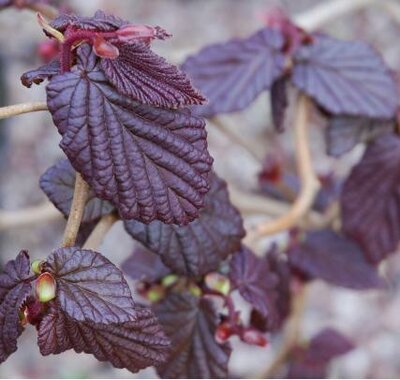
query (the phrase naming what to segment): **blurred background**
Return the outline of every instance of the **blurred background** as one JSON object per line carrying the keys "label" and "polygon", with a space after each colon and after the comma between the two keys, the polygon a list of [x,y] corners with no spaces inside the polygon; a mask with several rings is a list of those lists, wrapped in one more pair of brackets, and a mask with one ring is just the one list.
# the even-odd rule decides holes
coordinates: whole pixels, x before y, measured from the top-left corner
{"label": "blurred background", "polygon": [[[391,288],[386,292],[370,291],[358,292],[331,286],[319,281],[314,281],[309,290],[301,335],[305,340],[327,326],[334,327],[355,341],[358,348],[332,362],[329,371],[329,377],[352,378],[398,378],[400,374],[400,291],[400,255],[394,255],[389,260],[385,274]],[[279,6],[292,16],[296,16],[305,23],[314,22],[325,15],[314,10],[332,1],[303,0],[106,0],[68,0],[63,3],[80,15],[91,16],[98,8],[133,22],[161,26],[174,35],[169,41],[154,42],[154,50],[172,62],[179,63],[187,56],[207,44],[250,34],[263,26],[262,16],[269,9]],[[46,200],[38,185],[39,176],[59,158],[64,157],[58,146],[60,138],[47,112],[39,112],[0,121],[0,209],[13,211],[42,204]],[[233,201],[241,208],[245,208],[240,195],[258,188],[258,176],[264,157],[279,147],[290,156],[293,146],[290,130],[278,137],[274,132],[271,121],[268,96],[265,92],[245,112],[221,117],[231,133],[224,133],[213,124],[208,125],[210,151],[215,159],[215,169],[236,191]],[[41,64],[36,53],[38,44],[44,37],[33,12],[26,10],[7,9],[0,12],[0,106],[26,102],[46,100],[44,86],[22,87],[19,78],[22,73]],[[35,343],[36,333],[30,325],[19,340],[19,350],[0,366],[0,377],[81,378],[132,378],[132,374],[125,370],[117,370],[107,364],[97,362],[92,356],[70,352],[55,356],[42,358]],[[388,9],[381,0],[369,1],[348,0],[341,3],[358,3],[361,7],[322,23],[319,29],[338,38],[363,40],[369,42],[381,53],[392,70],[400,68],[400,13],[396,7]],[[9,228],[0,221],[0,266],[12,258],[22,249],[29,249],[32,258],[42,258],[59,245],[65,223],[61,217],[26,226]],[[281,340],[278,335],[267,348],[250,347],[233,339],[235,349],[230,362],[231,375],[237,377],[254,377],[261,373],[272,359]],[[316,172],[322,174],[331,172],[344,176],[361,155],[364,147],[360,146],[338,160],[326,157],[322,121],[315,117],[311,140]],[[124,231],[121,223],[116,223],[104,241],[101,251],[118,265],[131,253],[135,243]],[[250,227],[268,216],[247,211],[244,215],[246,227]],[[156,373],[151,369],[140,372],[139,377],[154,378]],[[266,240],[253,247],[260,253],[265,250]]]}

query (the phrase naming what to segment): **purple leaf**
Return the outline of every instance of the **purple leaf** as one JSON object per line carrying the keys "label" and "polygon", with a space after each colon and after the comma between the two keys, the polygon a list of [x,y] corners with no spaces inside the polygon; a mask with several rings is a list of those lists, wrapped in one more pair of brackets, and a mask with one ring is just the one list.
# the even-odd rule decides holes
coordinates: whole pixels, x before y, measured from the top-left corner
{"label": "purple leaf", "polygon": [[228,365],[231,349],[228,343],[221,345],[216,342],[214,336],[217,327],[220,322],[220,318],[211,301],[207,299],[200,299],[188,293],[181,294],[177,293],[171,293],[163,300],[154,306],[154,311],[166,333],[171,338],[171,353],[166,362],[156,368],[158,373],[162,378],[226,378],[228,374]]}
{"label": "purple leaf", "polygon": [[21,77],[21,81],[24,86],[29,88],[33,84],[39,84],[45,80],[48,79],[60,73],[60,64],[58,58],[49,63],[41,66],[36,69],[31,70],[24,73]]}
{"label": "purple leaf", "polygon": [[271,89],[270,95],[271,99],[271,107],[272,117],[275,128],[278,132],[283,132],[284,130],[285,112],[288,106],[287,85],[288,77],[282,77],[277,80],[272,84]]}
{"label": "purple leaf", "polygon": [[281,52],[285,40],[279,31],[273,29],[265,28],[245,39],[235,39],[224,43],[220,43],[208,46],[195,55],[190,57],[184,62],[182,69],[187,72],[196,87],[208,98],[209,102],[206,106],[198,107],[198,114],[209,117],[221,113],[237,111],[244,109],[264,90],[269,89],[274,81],[282,75],[284,64],[284,56]]}
{"label": "purple leaf", "polygon": [[362,251],[356,243],[330,230],[321,230],[308,233],[304,242],[290,249],[288,253],[289,261],[290,265],[297,270],[312,278],[319,278],[335,285],[355,289],[361,289],[378,288],[384,286],[383,279],[379,276],[375,267],[366,260]]}
{"label": "purple leaf", "polygon": [[203,120],[191,116],[186,110],[175,111],[142,105],[120,94],[109,85],[105,77],[96,64],[97,58],[85,44],[78,53],[81,62],[73,72],[68,72],[54,77],[47,87],[48,105],[55,124],[63,137],[60,145],[76,170],[80,172],[99,198],[111,201],[118,209],[121,216],[126,219],[138,219],[146,224],[157,218],[165,223],[186,224],[198,216],[198,210],[203,207],[205,194],[209,189],[207,174],[211,170],[212,159],[207,150],[205,124]]}
{"label": "purple leaf", "polygon": [[159,324],[150,309],[144,308],[137,309],[137,317],[135,321],[113,324],[104,324],[85,322],[77,322],[70,318],[54,304],[40,324],[38,331],[38,344],[42,355],[58,354],[72,348],[78,353],[82,352],[94,355],[98,361],[109,361],[115,368],[125,368],[134,373],[142,369],[165,361],[169,342],[163,333]]}
{"label": "purple leaf", "polygon": [[[41,188],[53,204],[67,217],[68,217],[71,207],[74,190],[76,173],[72,166],[68,160],[61,160],[47,170],[40,178],[40,186]],[[94,221],[104,215],[108,214],[114,210],[114,208],[111,204],[96,197],[93,191],[90,191],[82,220],[85,223]]]}
{"label": "purple leaf", "polygon": [[307,348],[299,347],[295,347],[290,354],[291,360],[289,367],[287,378],[305,379],[308,378],[326,378],[327,374],[327,367],[330,361],[331,360],[338,356],[343,355],[354,349],[354,344],[347,338],[335,330],[330,328],[328,328],[323,330],[313,338],[311,340]]}
{"label": "purple leaf", "polygon": [[206,196],[205,207],[200,213],[199,218],[186,226],[166,225],[156,220],[148,225],[133,221],[125,221],[125,227],[129,234],[143,244],[153,252],[159,254],[164,263],[175,273],[193,276],[202,275],[218,268],[219,263],[230,254],[239,249],[241,240],[244,235],[241,216],[230,202],[225,182],[213,173],[210,177],[211,189]]}
{"label": "purple leaf", "polygon": [[275,288],[278,283],[278,276],[271,272],[267,260],[258,257],[246,247],[242,247],[240,251],[234,254],[230,262],[230,266],[229,277],[233,285],[240,293],[243,298],[248,302],[260,313],[265,317],[272,319],[278,319],[277,301],[278,295]]}
{"label": "purple leaf", "polygon": [[378,263],[395,250],[400,240],[400,225],[399,221],[400,209],[400,138],[392,133],[381,137],[368,146],[361,161],[355,166],[345,182],[342,193],[341,202],[343,230],[346,234],[356,240],[362,247],[369,261],[373,263]]}
{"label": "purple leaf", "polygon": [[319,333],[311,339],[308,349],[310,354],[314,361],[328,361],[338,356],[343,355],[354,349],[354,344],[346,337],[341,334],[335,330],[331,328],[326,328]]}
{"label": "purple leaf", "polygon": [[292,80],[295,86],[315,99],[318,104],[326,110],[334,114],[344,114],[356,116],[367,116],[373,118],[390,118],[395,115],[398,104],[395,83],[381,57],[367,44],[357,41],[342,41],[323,35],[314,35],[314,40],[312,44],[300,47],[294,55],[295,64],[293,69]]}
{"label": "purple leaf", "polygon": [[70,317],[78,321],[91,321],[95,323],[120,323],[135,320],[137,312],[129,287],[120,270],[106,258],[99,253],[90,250],[86,250],[76,247],[68,247],[56,250],[46,259],[48,271],[55,276],[57,284],[57,299],[63,311]]}
{"label": "purple leaf", "polygon": [[159,256],[144,248],[137,247],[134,251],[122,264],[121,268],[124,273],[132,278],[136,280],[152,283],[156,282],[160,280],[171,272],[162,262]]}
{"label": "purple leaf", "polygon": [[349,152],[355,145],[361,142],[371,142],[383,134],[393,132],[394,128],[394,124],[393,120],[371,119],[364,117],[338,116],[334,116],[330,118],[328,126],[325,132],[327,147],[327,154],[334,157],[338,157],[345,153]]}
{"label": "purple leaf", "polygon": [[108,15],[102,11],[98,9],[93,17],[83,17],[70,14],[63,14],[51,21],[50,26],[54,28],[63,33],[65,32],[68,27],[72,27],[78,29],[89,30],[101,32],[109,32],[114,31],[118,29],[122,26],[128,24],[128,22],[123,20],[118,17],[112,15]]}
{"label": "purple leaf", "polygon": [[27,251],[21,251],[15,259],[8,262],[5,267],[3,273],[0,274],[0,363],[4,362],[9,356],[17,350],[17,340],[23,330],[19,317],[19,310],[26,299],[33,289],[28,279],[30,270],[30,263]]}
{"label": "purple leaf", "polygon": [[175,66],[166,62],[165,59],[152,52],[147,44],[138,42],[133,44],[125,44],[119,43],[115,44],[119,51],[119,56],[115,59],[101,59],[101,67],[106,77],[115,87],[119,93],[127,96],[141,103],[168,108],[175,108],[186,105],[202,104],[206,99],[193,88],[187,76]]}

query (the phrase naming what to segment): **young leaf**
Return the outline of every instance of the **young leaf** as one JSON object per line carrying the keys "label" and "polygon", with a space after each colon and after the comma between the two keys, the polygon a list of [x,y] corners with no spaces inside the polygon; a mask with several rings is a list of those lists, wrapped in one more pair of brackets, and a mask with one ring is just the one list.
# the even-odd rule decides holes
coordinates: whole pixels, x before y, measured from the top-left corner
{"label": "young leaf", "polygon": [[295,64],[293,69],[292,78],[294,85],[315,99],[318,104],[326,110],[334,114],[343,114],[355,116],[367,116],[371,118],[392,118],[395,114],[398,104],[395,83],[380,56],[367,44],[357,41],[343,41],[319,34],[313,36],[314,42],[309,45],[301,46],[294,55]]}
{"label": "young leaf", "polygon": [[95,13],[93,17],[86,17],[78,16],[71,14],[62,14],[50,22],[50,26],[56,29],[62,33],[64,33],[68,27],[79,29],[96,31],[101,32],[109,32],[114,31],[118,29],[122,26],[128,24],[128,22],[123,20],[120,18],[112,15],[108,15],[102,11],[98,9]]}
{"label": "young leaf", "polygon": [[59,308],[57,304],[53,304],[39,326],[38,333],[38,345],[42,355],[58,354],[72,348],[77,354],[82,352],[94,355],[98,361],[109,361],[115,368],[125,368],[134,373],[146,367],[159,364],[165,361],[169,345],[169,341],[164,335],[159,324],[149,308],[137,308],[137,317],[135,321],[119,323],[105,324],[86,322],[79,322],[72,319]]}
{"label": "young leaf", "polygon": [[400,138],[393,134],[388,134],[381,137],[368,146],[361,161],[355,166],[344,184],[341,200],[343,231],[358,242],[364,250],[368,260],[374,263],[378,263],[388,255],[394,252],[400,240],[400,225],[399,221],[400,209],[400,201],[399,197],[400,187]]}
{"label": "young leaf", "polygon": [[329,118],[329,123],[325,133],[327,148],[327,154],[334,157],[338,157],[345,153],[349,152],[355,145],[361,142],[369,142],[374,140],[380,136],[387,133],[393,132],[394,128],[394,121],[392,120],[372,119],[364,117],[338,116],[334,116]]}
{"label": "young leaf", "polygon": [[175,66],[167,63],[165,59],[152,52],[146,43],[137,42],[133,44],[119,43],[115,44],[119,51],[119,56],[115,59],[101,59],[101,67],[108,80],[114,85],[118,92],[131,98],[141,103],[168,108],[175,108],[186,105],[202,104],[206,99],[193,88],[187,76]]}
{"label": "young leaf", "polygon": [[62,136],[61,146],[75,169],[80,172],[99,198],[111,201],[117,208],[121,216],[126,219],[136,218],[147,224],[156,218],[166,223],[186,224],[198,216],[198,210],[203,206],[205,193],[209,190],[207,174],[211,168],[212,160],[207,150],[205,124],[203,120],[193,117],[187,111],[175,111],[142,105],[120,94],[109,85],[102,71],[98,69],[97,59],[88,45],[82,45],[78,53],[81,61],[73,72],[69,72],[53,77],[47,88],[49,110],[58,129]]}
{"label": "young leaf", "polygon": [[225,182],[213,173],[210,177],[211,188],[205,199],[205,208],[201,210],[199,218],[186,226],[166,225],[158,221],[147,224],[140,223],[135,221],[125,221],[125,227],[129,234],[143,244],[153,252],[159,254],[164,263],[174,272],[190,276],[202,275],[216,269],[221,261],[229,255],[239,249],[241,240],[244,235],[241,216],[230,202]]}
{"label": "young leaf", "polygon": [[25,281],[29,278],[30,266],[29,254],[25,251],[21,251],[15,259],[8,262],[5,267],[3,273],[0,274],[0,363],[4,362],[9,356],[17,350],[17,340],[23,330],[19,317],[19,310],[23,303],[31,292],[32,287],[29,281]]}
{"label": "young leaf", "polygon": [[171,273],[171,272],[162,262],[159,256],[144,248],[135,248],[134,252],[122,263],[121,268],[124,273],[132,278],[136,280],[152,283],[156,282],[160,280],[165,276]]}
{"label": "young leaf", "polygon": [[77,321],[90,321],[96,323],[120,323],[135,320],[137,312],[129,287],[124,278],[122,272],[107,259],[99,253],[89,250],[85,250],[78,247],[68,247],[56,250],[46,260],[48,271],[55,276],[57,284],[57,299],[63,312]]}
{"label": "young leaf", "polygon": [[[47,170],[40,178],[40,187],[54,205],[67,217],[68,217],[71,207],[74,190],[76,173],[72,166],[68,160],[61,160]],[[82,220],[82,222],[87,223],[96,220],[102,216],[114,211],[114,206],[108,202],[97,198],[92,190],[91,190],[89,194]]]}
{"label": "young leaf", "polygon": [[280,32],[274,29],[265,28],[245,39],[235,39],[224,43],[220,43],[208,46],[195,55],[188,58],[181,67],[192,79],[195,86],[205,95],[209,102],[206,106],[200,107],[195,111],[204,116],[210,117],[220,113],[224,113],[242,110],[246,107],[264,90],[269,89],[274,81],[282,75],[284,64],[284,55],[280,52],[284,44],[284,39]]}
{"label": "young leaf", "polygon": [[283,132],[284,130],[285,112],[288,106],[287,85],[288,77],[282,77],[277,80],[272,84],[270,93],[271,103],[271,107],[272,117],[275,128],[278,132]]}
{"label": "young leaf", "polygon": [[384,285],[382,278],[380,278],[375,267],[366,260],[362,251],[356,243],[330,230],[319,230],[321,231],[310,232],[303,243],[290,249],[288,253],[289,261],[290,265],[311,278],[319,278],[335,285],[355,289],[365,289],[381,287]]}
{"label": "young leaf", "polygon": [[240,251],[233,255],[230,264],[229,277],[234,287],[238,290],[242,297],[264,316],[272,319],[276,319],[278,314],[277,305],[277,301],[278,295],[275,289],[278,283],[278,276],[270,272],[270,268],[267,261],[258,257],[246,247],[242,247]]}
{"label": "young leaf", "polygon": [[20,77],[21,81],[24,86],[30,88],[32,84],[39,84],[45,80],[50,78],[60,73],[60,64],[58,58],[52,61],[35,69],[26,72]]}
{"label": "young leaf", "polygon": [[164,364],[157,366],[157,372],[163,378],[227,378],[228,364],[231,349],[228,343],[221,345],[215,341],[214,335],[220,319],[211,301],[207,299],[200,299],[188,293],[171,293],[158,304],[154,305],[153,309],[164,330],[171,340],[171,353]]}

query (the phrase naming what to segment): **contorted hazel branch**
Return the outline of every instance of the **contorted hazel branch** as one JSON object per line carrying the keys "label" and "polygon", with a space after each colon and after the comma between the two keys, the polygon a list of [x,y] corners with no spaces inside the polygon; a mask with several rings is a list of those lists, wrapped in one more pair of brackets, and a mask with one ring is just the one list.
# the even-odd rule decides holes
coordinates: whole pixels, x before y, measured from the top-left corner
{"label": "contorted hazel branch", "polygon": [[46,111],[48,108],[46,103],[44,102],[33,102],[31,103],[25,103],[8,106],[2,107],[0,109],[0,119],[8,118],[14,116],[20,115],[21,114],[39,111]]}
{"label": "contorted hazel branch", "polygon": [[306,95],[300,94],[297,103],[297,107],[295,124],[296,158],[298,172],[301,182],[301,190],[291,209],[284,215],[274,220],[266,222],[258,226],[256,231],[257,235],[270,235],[290,228],[297,225],[301,218],[310,210],[320,186],[313,169],[312,165],[307,133],[308,131],[308,123],[309,101]]}

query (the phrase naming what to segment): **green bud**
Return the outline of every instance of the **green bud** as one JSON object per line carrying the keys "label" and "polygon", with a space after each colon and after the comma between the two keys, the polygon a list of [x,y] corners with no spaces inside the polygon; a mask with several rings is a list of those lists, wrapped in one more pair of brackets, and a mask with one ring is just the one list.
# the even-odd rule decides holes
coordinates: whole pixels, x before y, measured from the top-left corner
{"label": "green bud", "polygon": [[161,282],[164,287],[168,287],[176,283],[178,279],[178,276],[173,274],[172,274],[165,276],[162,280],[162,282]]}
{"label": "green bud", "polygon": [[41,274],[41,267],[43,263],[43,260],[34,260],[31,264],[31,268],[33,272],[34,273],[38,275]]}
{"label": "green bud", "polygon": [[146,294],[146,298],[151,302],[154,303],[160,301],[164,296],[164,289],[158,286],[154,286],[148,290]]}
{"label": "green bud", "polygon": [[200,288],[194,284],[191,284],[188,289],[191,294],[197,297],[200,297],[202,294],[202,292]]}
{"label": "green bud", "polygon": [[218,273],[214,272],[215,273],[209,273],[205,278],[205,282],[208,288],[212,290],[216,291],[224,295],[228,295],[231,289],[231,287],[230,280],[226,277]]}

